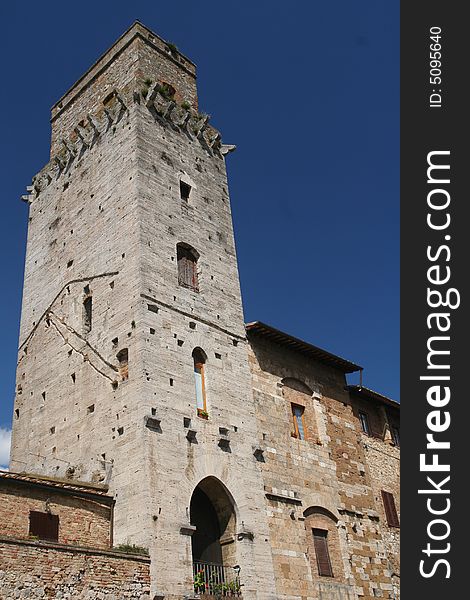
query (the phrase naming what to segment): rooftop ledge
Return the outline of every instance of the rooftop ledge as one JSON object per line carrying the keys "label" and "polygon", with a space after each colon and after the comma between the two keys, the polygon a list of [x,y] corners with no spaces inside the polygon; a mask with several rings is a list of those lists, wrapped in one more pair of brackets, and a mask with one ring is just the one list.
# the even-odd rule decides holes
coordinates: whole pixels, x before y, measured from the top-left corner
{"label": "rooftop ledge", "polygon": [[72,100],[77,95],[93,81],[99,74],[103,72],[114,59],[121,52],[137,37],[139,37],[161,54],[171,60],[190,75],[196,78],[196,65],[182,53],[178,50],[176,54],[184,60],[182,61],[177,60],[171,52],[166,52],[163,48],[169,48],[173,45],[164,40],[140,22],[136,20],[116,41],[113,45],[100,56],[97,60],[69,89],[51,108],[52,115],[51,122],[53,122]]}
{"label": "rooftop ledge", "polygon": [[345,373],[350,373],[362,370],[362,367],[354,363],[320,348],[285,333],[259,321],[257,321],[246,324],[246,328],[247,334],[254,334],[265,337],[266,339],[283,346],[302,353],[318,361],[336,368]]}
{"label": "rooftop ledge", "polygon": [[65,493],[80,494],[84,496],[95,497],[100,497],[105,502],[112,504],[115,502],[112,496],[108,495],[108,486],[100,484],[90,483],[78,480],[52,477],[39,474],[29,473],[22,473],[0,470],[0,485],[9,482],[32,486],[33,487],[43,487],[52,488]]}

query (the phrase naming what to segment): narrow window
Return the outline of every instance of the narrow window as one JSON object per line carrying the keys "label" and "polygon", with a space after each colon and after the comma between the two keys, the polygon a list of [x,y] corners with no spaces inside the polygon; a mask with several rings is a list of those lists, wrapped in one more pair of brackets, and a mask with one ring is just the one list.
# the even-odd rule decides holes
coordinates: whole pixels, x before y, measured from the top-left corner
{"label": "narrow window", "polygon": [[204,353],[201,349],[197,348],[193,351],[194,371],[196,394],[196,404],[198,413],[207,413],[205,377],[205,368],[206,358]]}
{"label": "narrow window", "polygon": [[191,190],[191,186],[183,181],[180,181],[180,195],[181,199],[187,202],[189,199]]}
{"label": "narrow window", "polygon": [[392,440],[395,446],[399,447],[400,445],[400,435],[399,428],[395,426],[392,426],[391,428],[391,432]]}
{"label": "narrow window", "polygon": [[88,295],[85,299],[83,303],[83,327],[85,333],[89,333],[92,328],[92,297]]}
{"label": "narrow window", "polygon": [[382,490],[381,493],[387,521],[388,527],[394,527],[398,528],[400,527],[397,510],[395,505],[394,498],[393,494]]}
{"label": "narrow window", "polygon": [[128,350],[129,349],[125,348],[121,350],[120,350],[118,354],[116,356],[119,363],[119,373],[124,381],[128,379]]}
{"label": "narrow window", "polygon": [[369,425],[368,416],[366,412],[360,411],[359,414],[359,418],[361,425],[362,430],[365,434],[370,435],[370,429]]}
{"label": "narrow window", "polygon": [[44,513],[36,511],[30,511],[29,518],[29,535],[43,540],[58,541],[59,523],[59,518],[57,515],[53,515],[49,513]]}
{"label": "narrow window", "polygon": [[333,574],[329,552],[327,539],[328,533],[326,530],[318,529],[313,529],[314,545],[319,576],[331,577],[335,576]]}
{"label": "narrow window", "polygon": [[196,251],[186,245],[178,244],[177,247],[178,282],[181,286],[186,287],[195,291],[199,291],[198,282],[197,265],[198,255]]}
{"label": "narrow window", "polygon": [[294,427],[293,437],[296,437],[297,439],[304,440],[306,431],[305,427],[304,418],[304,407],[296,404],[291,404],[292,410],[293,419]]}

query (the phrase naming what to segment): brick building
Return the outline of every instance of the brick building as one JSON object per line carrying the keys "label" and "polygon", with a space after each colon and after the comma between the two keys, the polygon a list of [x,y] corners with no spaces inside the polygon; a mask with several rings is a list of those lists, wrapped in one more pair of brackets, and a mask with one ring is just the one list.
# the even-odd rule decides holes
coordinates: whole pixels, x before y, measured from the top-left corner
{"label": "brick building", "polygon": [[51,160],[34,178],[26,196],[30,212],[11,454],[11,470],[107,485],[115,504],[113,522],[115,543],[130,543],[150,549],[151,598],[179,599],[209,593],[241,594],[248,600],[398,598],[398,517],[399,404],[364,387],[347,386],[346,375],[362,367],[259,322],[244,324],[225,166],[226,155],[235,147],[221,143],[220,135],[198,111],[195,65],[141,24],[136,22],[52,108]]}
{"label": "brick building", "polygon": [[108,495],[106,486],[20,474],[0,472],[0,599],[5,600],[16,598],[86,598],[93,600],[127,597],[138,600],[149,598],[149,566],[150,560],[148,556],[125,553],[112,548],[112,519],[114,503],[112,496]]}

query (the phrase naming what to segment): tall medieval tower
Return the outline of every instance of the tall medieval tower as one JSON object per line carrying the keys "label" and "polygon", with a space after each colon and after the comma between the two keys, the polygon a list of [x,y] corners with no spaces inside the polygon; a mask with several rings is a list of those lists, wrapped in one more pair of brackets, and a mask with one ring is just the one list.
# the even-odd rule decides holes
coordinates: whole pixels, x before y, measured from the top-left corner
{"label": "tall medieval tower", "polygon": [[[141,24],[135,23],[52,108],[51,160],[34,179],[26,199],[30,205],[28,241],[20,337],[11,460],[12,470],[106,483],[115,497],[114,542],[148,546],[152,559],[153,594],[177,599],[193,592],[192,562],[219,552],[225,565],[240,567],[245,584],[244,598],[275,598],[272,559],[264,503],[264,492],[259,460],[260,437],[256,424],[226,175],[225,156],[232,148],[221,144],[220,136],[198,112],[195,65]],[[212,510],[218,513],[220,548],[201,538],[197,524]]]}

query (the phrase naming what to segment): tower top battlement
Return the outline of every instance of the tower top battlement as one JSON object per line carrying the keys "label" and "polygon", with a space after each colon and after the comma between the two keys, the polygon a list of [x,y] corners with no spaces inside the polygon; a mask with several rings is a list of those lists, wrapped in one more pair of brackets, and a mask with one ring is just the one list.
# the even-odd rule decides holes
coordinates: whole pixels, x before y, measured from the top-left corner
{"label": "tower top battlement", "polygon": [[175,98],[179,103],[186,102],[197,112],[198,105],[196,83],[196,65],[181,53],[174,44],[165,41],[140,22],[136,21],[119,38],[72,86],[51,108],[52,137],[51,142],[51,157],[56,151],[60,140],[70,128],[71,124],[86,118],[89,113],[94,114],[105,98],[116,89],[122,90],[131,89],[144,85],[146,81],[156,81],[174,90]]}

